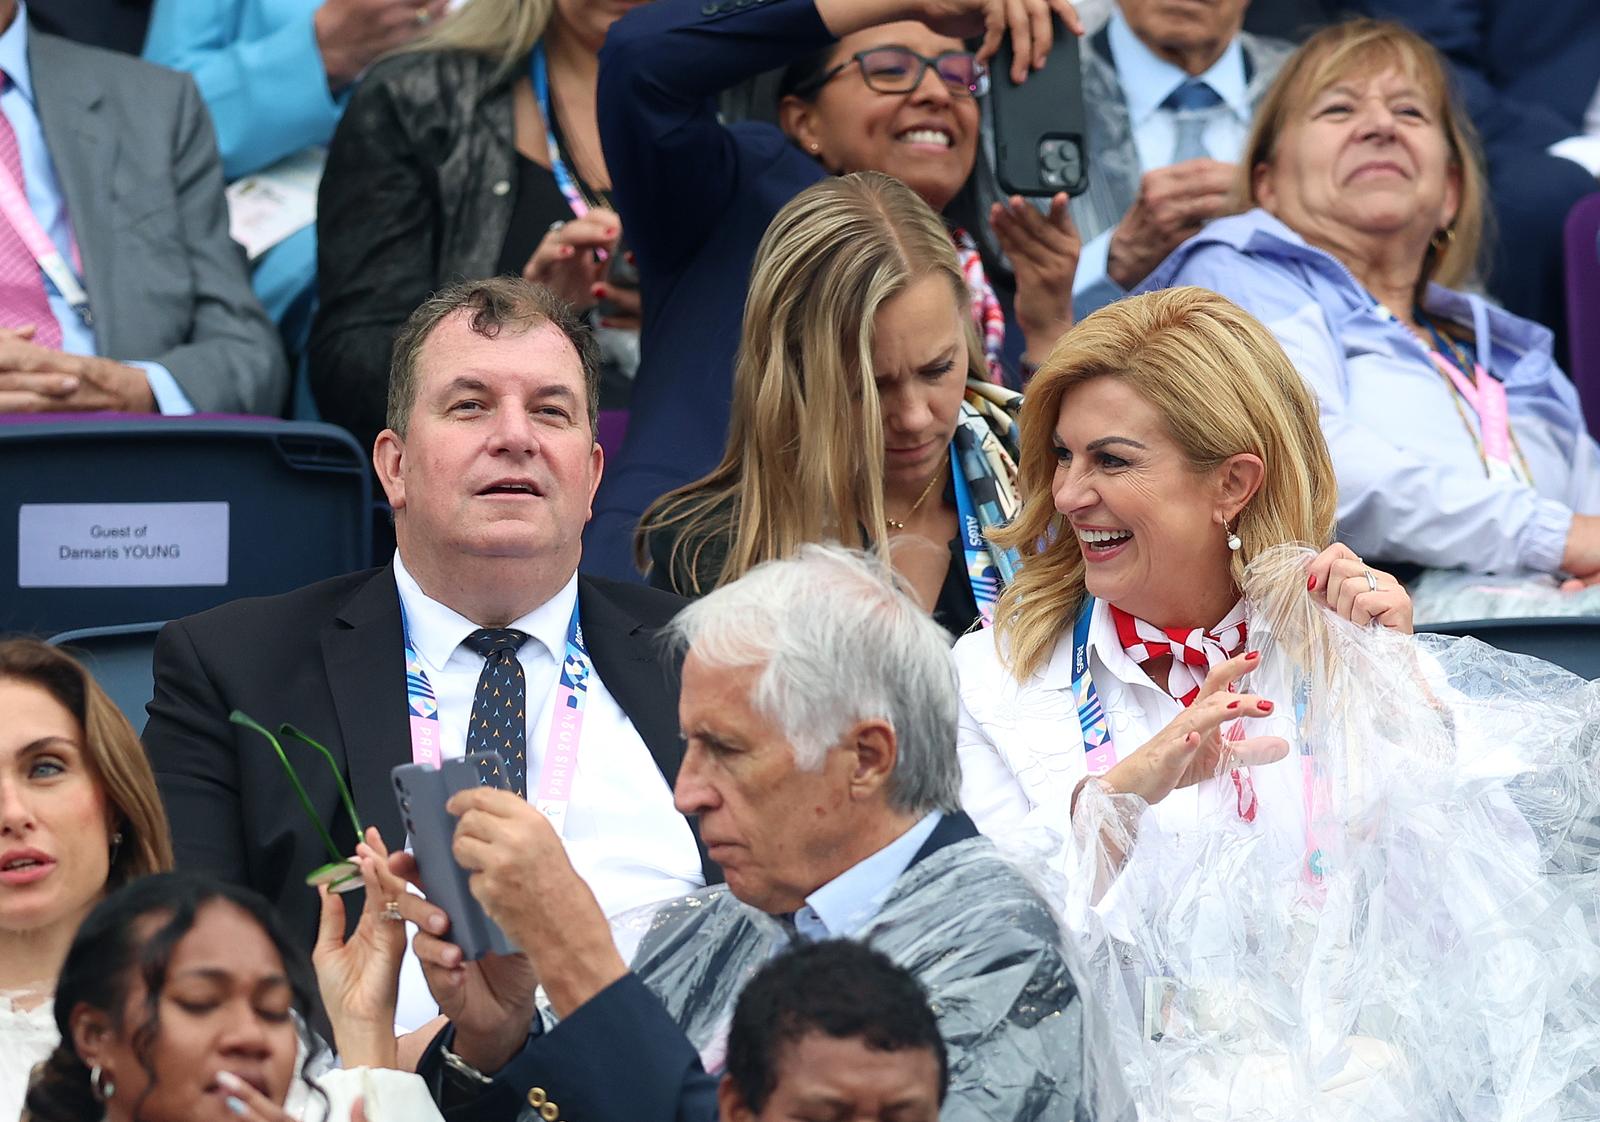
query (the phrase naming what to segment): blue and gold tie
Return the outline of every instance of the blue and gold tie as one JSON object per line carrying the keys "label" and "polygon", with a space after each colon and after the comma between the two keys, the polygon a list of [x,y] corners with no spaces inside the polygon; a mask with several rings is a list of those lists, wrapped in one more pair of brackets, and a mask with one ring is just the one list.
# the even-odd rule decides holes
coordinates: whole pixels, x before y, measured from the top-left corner
{"label": "blue and gold tie", "polygon": [[515,652],[530,636],[516,629],[478,629],[465,638],[465,645],[486,659],[476,688],[466,742],[467,754],[494,750],[505,760],[511,790],[526,798],[526,689],[524,672]]}

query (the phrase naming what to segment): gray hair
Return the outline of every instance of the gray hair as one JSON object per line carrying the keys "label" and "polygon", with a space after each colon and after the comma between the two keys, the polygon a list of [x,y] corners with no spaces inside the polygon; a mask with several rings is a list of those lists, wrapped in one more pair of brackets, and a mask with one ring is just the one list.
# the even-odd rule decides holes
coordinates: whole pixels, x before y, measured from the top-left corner
{"label": "gray hair", "polygon": [[957,688],[947,632],[899,588],[883,560],[863,552],[814,543],[803,545],[792,558],[765,562],[682,610],[667,628],[667,641],[712,666],[727,669],[761,667],[750,704],[782,730],[801,770],[817,770],[830,749],[853,723],[873,719],[886,720],[895,732],[899,755],[887,789],[889,806],[904,813],[959,810],[960,769],[956,752]]}

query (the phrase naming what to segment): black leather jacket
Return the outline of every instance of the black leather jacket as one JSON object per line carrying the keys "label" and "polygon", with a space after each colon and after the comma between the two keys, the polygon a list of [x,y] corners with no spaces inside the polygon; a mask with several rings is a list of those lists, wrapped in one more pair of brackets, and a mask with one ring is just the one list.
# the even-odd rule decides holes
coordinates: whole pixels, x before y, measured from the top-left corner
{"label": "black leather jacket", "polygon": [[496,78],[496,60],[467,52],[443,51],[400,55],[375,65],[354,93],[331,142],[318,200],[318,308],[309,349],[310,383],[323,418],[348,428],[366,448],[383,427],[391,349],[395,331],[432,292],[457,280],[494,275],[515,204],[516,188],[512,87],[524,66]]}

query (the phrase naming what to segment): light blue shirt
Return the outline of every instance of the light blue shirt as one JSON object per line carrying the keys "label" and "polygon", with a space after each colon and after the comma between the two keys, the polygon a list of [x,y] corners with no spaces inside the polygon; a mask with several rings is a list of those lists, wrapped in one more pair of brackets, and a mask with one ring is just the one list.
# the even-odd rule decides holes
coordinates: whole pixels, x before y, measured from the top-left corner
{"label": "light blue shirt", "polygon": [[811,893],[794,916],[795,929],[800,936],[809,942],[851,937],[877,915],[899,877],[904,873],[943,817],[942,812],[934,811],[925,816],[897,839]]}
{"label": "light blue shirt", "polygon": [[1550,330],[1468,294],[1430,285],[1422,304],[1429,316],[1470,329],[1477,359],[1505,386],[1511,430],[1530,471],[1532,484],[1488,478],[1478,449],[1479,421],[1472,409],[1463,405],[1420,341],[1389,317],[1339,260],[1312,245],[1263,209],[1215,220],[1178,249],[1141,284],[1139,291],[1192,284],[1218,292],[1263,321],[1317,396],[1321,422],[1338,482],[1338,536],[1357,553],[1374,561],[1405,561],[1429,567],[1498,573],[1558,571],[1574,514],[1600,514],[1600,448],[1587,432],[1576,390],[1552,359]]}
{"label": "light blue shirt", "polygon": [[[26,5],[19,3],[11,24],[0,36],[0,69],[9,79],[0,95],[0,107],[16,135],[30,208],[67,263],[74,262],[74,239],[63,190],[60,185],[38,116],[28,57]],[[94,330],[84,323],[47,276],[43,276],[48,302],[62,333],[62,352],[83,355],[98,354]],[[160,412],[164,414],[189,414],[194,410],[171,373],[160,363],[136,361],[126,363],[144,370]]]}
{"label": "light blue shirt", "polygon": [[[1113,9],[1107,28],[1108,41],[1126,105],[1141,174],[1169,164],[1177,139],[1176,114],[1161,105],[1180,84],[1191,79],[1185,71],[1155,54],[1130,28],[1118,7]],[[1236,36],[1215,63],[1195,79],[1209,85],[1223,101],[1212,114],[1201,139],[1211,158],[1226,162],[1238,161],[1247,137],[1252,114],[1242,45]],[[1075,310],[1080,317],[1127,294],[1106,272],[1110,242],[1116,230],[1114,225],[1083,245],[1073,286]]]}

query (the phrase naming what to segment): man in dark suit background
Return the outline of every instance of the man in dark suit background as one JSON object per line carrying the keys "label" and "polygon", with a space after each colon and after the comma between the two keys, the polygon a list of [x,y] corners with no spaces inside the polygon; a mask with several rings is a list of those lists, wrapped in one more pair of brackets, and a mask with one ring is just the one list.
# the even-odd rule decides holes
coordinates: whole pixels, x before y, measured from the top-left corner
{"label": "man in dark suit background", "polygon": [[[447,289],[418,309],[396,339],[387,428],[375,442],[374,463],[394,511],[398,547],[393,564],[270,598],[239,601],[166,626],[156,646],[154,698],[144,736],[173,825],[177,862],[259,890],[276,904],[309,949],[317,926],[318,897],[303,878],[330,859],[271,748],[255,734],[228,723],[236,708],[270,728],[289,722],[329,747],[347,778],[364,825],[377,825],[392,849],[405,841],[390,779],[392,766],[491,747],[503,754],[530,801],[555,818],[571,859],[609,913],[683,893],[718,876],[670,794],[682,754],[676,726],[676,669],[661,662],[651,636],[683,602],[656,591],[576,576],[581,535],[603,462],[594,434],[599,357],[592,337],[553,294],[517,279],[501,278]],[[293,754],[323,826],[348,853],[356,842],[328,767],[310,750]],[[435,1013],[425,993],[402,980],[400,1023],[414,1029]],[[573,693],[583,696],[575,735],[570,718]]]}
{"label": "man in dark suit background", "polygon": [[1363,0],[1368,14],[1402,21],[1444,53],[1484,147],[1497,227],[1489,289],[1509,310],[1552,327],[1557,333],[1558,356],[1563,358],[1565,330],[1563,232],[1565,216],[1580,199],[1600,189],[1600,13],[1593,0],[1545,0],[1534,6],[1515,0]]}

